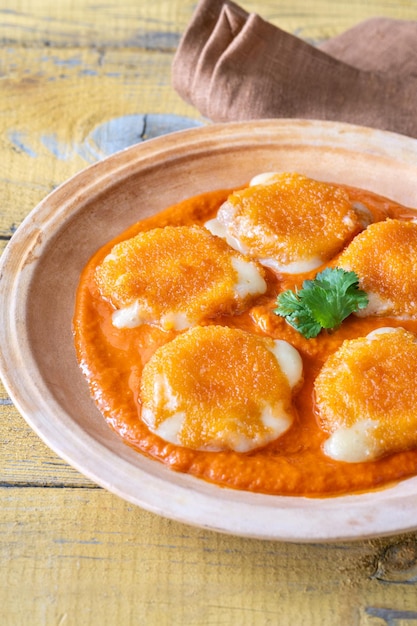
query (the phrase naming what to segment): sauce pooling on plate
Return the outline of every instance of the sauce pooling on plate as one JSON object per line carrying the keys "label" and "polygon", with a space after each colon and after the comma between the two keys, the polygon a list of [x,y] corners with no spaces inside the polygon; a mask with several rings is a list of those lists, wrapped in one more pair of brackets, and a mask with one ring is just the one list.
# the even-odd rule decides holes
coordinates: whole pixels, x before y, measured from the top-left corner
{"label": "sauce pooling on plate", "polygon": [[[416,284],[401,248],[396,256],[394,241],[404,241],[397,231],[405,230],[412,239],[417,212],[365,190],[311,180],[298,174],[271,174],[256,176],[247,188],[202,193],[137,223],[98,251],[86,266],[79,282],[74,319],[74,334],[78,359],[95,401],[109,425],[134,449],[177,470],[223,486],[268,494],[322,496],[359,492],[381,487],[417,473],[417,447],[413,432],[414,414],[406,408],[409,397],[399,363],[387,358],[394,341],[414,354],[417,320],[407,301]],[[395,307],[374,310],[370,307],[350,316],[336,329],[322,332],[309,340],[274,312],[279,293],[298,289],[326,267],[343,267],[356,272],[362,288],[370,290],[370,302],[395,302]],[[378,271],[376,254],[371,264],[367,259],[368,250],[386,250],[394,260],[406,292],[391,276],[392,294]],[[367,359],[374,364],[375,376],[367,368],[369,389],[377,385],[383,408],[375,404],[365,420],[359,413],[371,398],[355,381]],[[401,407],[386,413],[386,398],[401,396]],[[351,377],[347,372],[359,358],[361,362]],[[379,410],[388,414],[380,420]],[[407,303],[402,316],[401,302]]]}

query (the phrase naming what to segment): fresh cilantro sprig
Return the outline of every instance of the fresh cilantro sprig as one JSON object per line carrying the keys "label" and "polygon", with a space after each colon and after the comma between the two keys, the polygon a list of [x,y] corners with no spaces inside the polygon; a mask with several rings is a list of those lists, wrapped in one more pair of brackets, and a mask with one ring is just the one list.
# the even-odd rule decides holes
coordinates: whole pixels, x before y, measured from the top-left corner
{"label": "fresh cilantro sprig", "polygon": [[298,291],[287,290],[279,295],[277,299],[277,307],[272,311],[276,314],[285,318],[289,324],[307,338],[316,337],[322,329],[333,329],[338,328],[344,319],[354,312],[366,307],[369,301],[366,293],[359,288],[359,280],[355,272],[344,270],[340,268],[327,268],[311,280],[305,280],[302,285],[302,289]]}

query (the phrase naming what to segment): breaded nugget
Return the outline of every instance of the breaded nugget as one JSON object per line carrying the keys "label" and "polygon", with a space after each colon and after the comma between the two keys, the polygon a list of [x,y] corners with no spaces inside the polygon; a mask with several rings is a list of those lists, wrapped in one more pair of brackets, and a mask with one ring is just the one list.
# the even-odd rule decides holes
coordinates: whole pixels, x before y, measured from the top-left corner
{"label": "breaded nugget", "polygon": [[207,222],[206,227],[214,233],[224,237],[232,247],[257,259],[262,264],[279,272],[290,273],[299,273],[313,270],[332,258],[352,237],[363,229],[371,220],[370,214],[363,205],[355,206],[344,189],[296,174],[283,173],[281,174],[264,174],[254,178],[250,186],[232,193],[220,208],[215,219]]}
{"label": "breaded nugget", "polygon": [[345,341],[336,353],[329,357],[315,381],[315,397],[321,429],[330,434],[324,445],[324,453],[338,461],[355,462],[371,460],[387,454],[409,449],[417,445],[417,340],[413,334],[401,328],[381,328],[362,338]]}
{"label": "breaded nugget", "polygon": [[233,250],[221,239],[210,234],[205,228],[197,226],[171,226],[140,233],[129,240],[116,244],[96,270],[96,279],[101,295],[116,308],[112,323],[119,328],[130,328],[145,323],[158,325],[165,329],[182,330],[219,314],[240,312],[253,297],[265,292],[266,288],[262,267]]}
{"label": "breaded nugget", "polygon": [[245,452],[264,445],[278,437],[289,428],[293,421],[292,389],[302,378],[302,362],[298,352],[286,341],[276,341],[249,333],[242,330],[219,326],[204,326],[191,329],[158,349],[144,367],[140,393],[143,420],[152,431],[167,441],[196,450],[231,450]]}
{"label": "breaded nugget", "polygon": [[389,219],[371,225],[364,231],[355,237],[337,261],[337,265],[344,269],[354,271],[358,276],[361,289],[367,292],[369,299],[369,305],[356,314],[361,316],[376,315],[393,316],[403,318],[414,317],[417,313],[417,222]]}

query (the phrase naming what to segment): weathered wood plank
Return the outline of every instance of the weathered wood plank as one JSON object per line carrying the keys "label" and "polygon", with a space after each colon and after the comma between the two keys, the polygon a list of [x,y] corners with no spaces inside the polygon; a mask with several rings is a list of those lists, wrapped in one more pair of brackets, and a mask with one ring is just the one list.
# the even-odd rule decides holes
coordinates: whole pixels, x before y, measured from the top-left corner
{"label": "weathered wood plank", "polygon": [[4,487],[23,486],[85,486],[94,487],[93,483],[61,459],[43,443],[27,424],[13,405],[4,388],[0,382],[0,486]]}
{"label": "weathered wood plank", "polygon": [[[82,0],[36,0],[4,0],[0,12],[0,25],[2,40],[8,44],[64,46],[133,46],[146,49],[173,50],[177,44],[179,37],[188,23],[195,5],[195,0],[146,2],[126,0],[121,4],[115,2],[103,3],[98,0],[86,3]],[[361,20],[378,15],[404,19],[417,19],[417,11],[414,2],[393,2],[389,0],[358,0],[335,2],[331,0],[282,0],[278,3],[274,0],[242,0],[239,4],[248,11],[255,12],[280,27],[308,40],[317,41],[331,37],[354,25]]]}
{"label": "weathered wood plank", "polygon": [[[85,166],[117,149],[152,136],[144,124],[144,115],[170,115],[172,130],[188,124],[193,125],[193,117],[199,117],[194,108],[186,106],[172,89],[170,83],[170,56],[159,52],[148,54],[133,49],[117,50],[101,53],[96,50],[68,50],[8,49],[5,57],[9,76],[2,81],[2,96],[0,100],[0,162],[7,164],[0,177],[0,194],[2,201],[0,212],[0,234],[3,240],[8,238],[27,213],[50,191]],[[157,134],[155,127],[157,120],[153,117],[153,134]],[[110,138],[113,123],[113,145]]]}
{"label": "weathered wood plank", "polygon": [[102,490],[76,489],[12,489],[1,491],[2,509],[0,551],[0,612],[7,616],[6,625],[64,624],[70,626],[97,624],[112,626],[116,624],[156,624],[174,626],[215,624],[253,626],[269,624],[323,626],[389,624],[389,615],[404,615],[402,625],[412,624],[416,614],[415,588],[404,580],[390,587],[374,576],[378,564],[390,545],[398,545],[403,541],[417,541],[415,536],[347,544],[309,546],[242,539],[196,529],[158,517],[126,503]]}

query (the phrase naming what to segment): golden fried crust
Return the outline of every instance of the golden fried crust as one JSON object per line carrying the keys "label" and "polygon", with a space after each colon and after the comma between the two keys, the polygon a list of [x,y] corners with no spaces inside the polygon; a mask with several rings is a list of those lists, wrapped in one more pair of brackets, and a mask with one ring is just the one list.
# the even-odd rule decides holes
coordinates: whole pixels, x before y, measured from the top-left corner
{"label": "golden fried crust", "polygon": [[351,237],[362,229],[361,219],[354,209],[346,191],[333,185],[313,180],[297,174],[281,174],[273,176],[273,182],[266,184],[259,184],[234,192],[219,211],[218,220],[226,224],[230,235],[238,240],[242,246],[252,255],[262,259],[267,258],[274,259],[282,266],[302,260],[316,259],[316,266],[328,260],[336,254]]}
{"label": "golden fried crust", "polygon": [[221,450],[232,449],[243,452],[267,443],[286,430],[292,422],[291,386],[287,377],[283,372],[273,352],[275,341],[235,329],[217,326],[206,326],[193,328],[158,349],[144,368],[141,385],[142,418],[153,431],[169,441],[195,449]]}
{"label": "golden fried crust", "polygon": [[[409,449],[417,445],[417,341],[413,334],[400,328],[395,329],[390,328],[375,331],[366,337],[345,341],[336,353],[329,357],[315,381],[315,394],[320,426],[327,433],[355,434],[354,444],[357,450],[363,446],[365,458],[357,458],[353,460],[366,460],[397,451]],[[333,444],[337,440],[333,436]]]}
{"label": "golden fried crust", "polygon": [[360,285],[370,296],[370,305],[360,313],[363,315],[374,314],[391,315],[401,317],[413,316],[417,314],[417,223],[389,219],[371,225],[363,232],[357,236],[340,256],[337,262],[338,266],[356,272],[359,278]]}
{"label": "golden fried crust", "polygon": [[180,314],[192,324],[199,320],[223,313],[235,312],[242,309],[252,294],[238,293],[238,261],[248,263],[259,281],[259,289],[256,294],[262,293],[266,288],[261,267],[234,251],[222,240],[210,234],[206,229],[196,226],[157,228],[140,234],[115,246],[96,271],[96,280],[102,296],[113,304],[116,309],[123,309],[138,301],[144,322],[156,323],[167,316]]}

